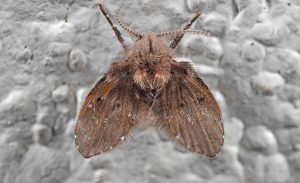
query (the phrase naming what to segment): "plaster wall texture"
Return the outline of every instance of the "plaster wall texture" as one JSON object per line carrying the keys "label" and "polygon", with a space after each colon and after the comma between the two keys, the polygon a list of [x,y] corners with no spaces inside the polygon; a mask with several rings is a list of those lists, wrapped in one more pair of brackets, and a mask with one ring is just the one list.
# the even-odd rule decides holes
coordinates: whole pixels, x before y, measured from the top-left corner
{"label": "plaster wall texture", "polygon": [[[156,32],[179,29],[198,11],[204,12],[193,28],[210,30],[217,37],[207,37],[196,35],[186,35],[176,50],[175,55],[193,62],[198,73],[210,87],[222,108],[225,131],[225,142],[223,150],[215,160],[209,160],[196,154],[185,152],[152,126],[146,126],[138,130],[133,138],[126,141],[123,145],[109,153],[84,160],[75,147],[73,131],[79,107],[86,93],[103,74],[111,62],[117,58],[122,49],[97,7],[98,0],[32,0],[28,1],[0,0],[0,13],[0,183],[168,183],[240,183],[300,183],[300,1],[296,0],[172,0],[132,0],[128,1],[106,0],[104,4],[111,15],[124,2],[125,6],[121,9],[122,19],[129,26],[140,32],[152,31]],[[124,34],[128,44],[133,42],[129,35]]]}

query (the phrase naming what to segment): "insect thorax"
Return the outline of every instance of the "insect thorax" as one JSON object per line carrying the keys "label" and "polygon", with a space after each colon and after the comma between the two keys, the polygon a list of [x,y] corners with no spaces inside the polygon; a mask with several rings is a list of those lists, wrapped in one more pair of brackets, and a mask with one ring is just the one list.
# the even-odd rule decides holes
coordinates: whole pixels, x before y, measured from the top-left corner
{"label": "insect thorax", "polygon": [[143,88],[157,89],[162,87],[166,84],[170,77],[170,63],[172,60],[172,54],[171,50],[167,44],[163,40],[152,33],[148,33],[140,40],[136,41],[134,45],[130,49],[127,56],[129,60],[133,63],[134,75],[134,81]]}

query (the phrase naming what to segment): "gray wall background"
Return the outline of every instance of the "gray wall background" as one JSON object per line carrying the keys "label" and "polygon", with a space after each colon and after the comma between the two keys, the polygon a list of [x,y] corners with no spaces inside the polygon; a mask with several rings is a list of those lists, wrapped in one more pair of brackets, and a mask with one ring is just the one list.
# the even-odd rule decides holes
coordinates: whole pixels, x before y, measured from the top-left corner
{"label": "gray wall background", "polygon": [[[99,14],[97,6],[98,0],[83,1],[69,0],[17,0],[1,0],[0,5],[0,174],[0,183],[57,183],[172,183],[233,183],[238,182],[261,183],[300,183],[300,20],[300,2],[296,0],[178,0],[137,0],[125,1],[126,6],[121,11],[123,21],[140,32],[151,31],[155,32],[178,29],[193,16],[194,12],[201,10],[204,14],[196,23],[194,28],[211,30],[218,37],[206,37],[187,34],[176,51],[176,55],[192,61],[202,77],[211,88],[223,110],[225,130],[225,144],[222,152],[215,160],[209,160],[196,154],[188,153],[177,147],[156,129],[148,125],[138,130],[134,137],[112,152],[85,160],[78,152],[74,144],[73,130],[76,122],[76,115],[85,94],[101,76],[109,65],[118,55],[121,49],[103,16]],[[113,0],[105,0],[105,5],[111,15],[119,7],[121,1]],[[127,35],[127,43],[133,43]]]}

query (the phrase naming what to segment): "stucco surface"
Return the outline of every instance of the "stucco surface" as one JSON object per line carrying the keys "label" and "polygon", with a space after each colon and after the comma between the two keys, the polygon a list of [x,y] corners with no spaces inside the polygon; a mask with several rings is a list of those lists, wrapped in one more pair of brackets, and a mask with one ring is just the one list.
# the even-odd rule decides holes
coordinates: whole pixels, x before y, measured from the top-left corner
{"label": "stucco surface", "polygon": [[[84,159],[77,150],[74,144],[74,129],[79,108],[86,93],[105,72],[110,63],[118,57],[122,49],[97,7],[98,0],[52,0],[48,1],[44,0],[1,0],[0,5],[0,183],[173,183],[300,183],[300,2],[296,0],[173,0],[132,0],[128,1],[106,0],[104,4],[110,15],[114,15],[117,8],[124,2],[125,6],[121,9],[122,20],[129,26],[140,32],[157,32],[180,29],[198,10],[204,13],[195,24],[193,29],[205,29],[211,31],[217,37],[208,37],[190,34],[185,36],[173,56],[180,57],[193,62],[202,79],[209,85],[222,109],[225,132],[225,143],[222,151],[215,159],[210,160],[202,156],[184,151],[170,142],[166,136],[150,125],[137,129],[134,138],[129,139],[122,145],[111,152],[88,159]],[[134,41],[129,35],[124,33],[128,45]]]}

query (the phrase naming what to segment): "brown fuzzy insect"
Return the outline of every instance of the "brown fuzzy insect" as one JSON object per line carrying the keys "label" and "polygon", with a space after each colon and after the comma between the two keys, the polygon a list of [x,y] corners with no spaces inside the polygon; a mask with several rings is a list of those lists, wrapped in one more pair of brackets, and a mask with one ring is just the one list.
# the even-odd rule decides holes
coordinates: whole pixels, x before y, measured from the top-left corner
{"label": "brown fuzzy insect", "polygon": [[[75,141],[77,148],[85,158],[111,150],[123,141],[130,133],[134,126],[143,122],[148,119],[155,123],[161,129],[165,131],[167,135],[177,143],[190,151],[199,153],[211,158],[215,157],[220,152],[224,139],[224,131],[221,119],[222,114],[220,109],[209,89],[205,84],[197,75],[192,66],[189,62],[178,62],[173,59],[172,55],[172,51],[180,41],[185,32],[192,32],[200,34],[207,34],[207,32],[198,30],[187,30],[200,15],[200,13],[196,14],[190,22],[185,27],[182,31],[176,31],[157,34],[151,33],[140,34],[132,30],[123,24],[117,15],[117,22],[128,32],[139,39],[129,49],[125,44],[120,32],[104,10],[103,5],[99,4],[100,9],[103,14],[111,26],[115,34],[125,51],[124,58],[125,59],[112,63],[104,77],[99,81],[89,93],[85,99],[80,111],[75,131]],[[169,47],[162,38],[162,36],[176,34],[176,36],[174,40]]]}

